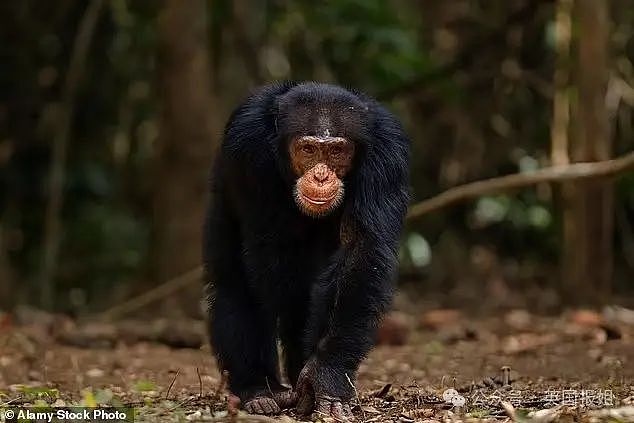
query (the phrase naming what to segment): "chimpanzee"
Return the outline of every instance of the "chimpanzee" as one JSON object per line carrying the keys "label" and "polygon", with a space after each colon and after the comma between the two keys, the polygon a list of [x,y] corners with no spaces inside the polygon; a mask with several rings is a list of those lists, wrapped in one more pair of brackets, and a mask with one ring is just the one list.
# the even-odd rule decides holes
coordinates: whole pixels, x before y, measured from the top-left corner
{"label": "chimpanzee", "polygon": [[[296,403],[298,412],[305,415],[314,410],[339,419],[353,419],[350,405],[357,368],[373,345],[376,329],[392,298],[399,236],[409,200],[409,141],[397,119],[369,96],[333,85],[310,82],[291,82],[268,85],[258,90],[233,112],[225,129],[224,138],[212,175],[211,201],[204,228],[204,254],[208,300],[210,338],[221,369],[228,371],[230,391],[239,397],[244,408],[250,413],[273,414]],[[286,374],[293,390],[282,385],[278,368],[278,338],[282,345]]]}

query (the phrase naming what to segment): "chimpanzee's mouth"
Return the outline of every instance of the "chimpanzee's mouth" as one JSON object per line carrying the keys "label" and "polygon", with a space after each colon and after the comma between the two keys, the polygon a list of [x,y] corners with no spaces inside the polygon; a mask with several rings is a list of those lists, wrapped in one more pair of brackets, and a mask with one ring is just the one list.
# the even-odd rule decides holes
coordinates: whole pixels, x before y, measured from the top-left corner
{"label": "chimpanzee's mouth", "polygon": [[301,194],[304,199],[308,202],[315,205],[323,205],[333,201],[337,195],[336,191],[335,194],[328,198],[312,198],[307,196],[303,194]]}

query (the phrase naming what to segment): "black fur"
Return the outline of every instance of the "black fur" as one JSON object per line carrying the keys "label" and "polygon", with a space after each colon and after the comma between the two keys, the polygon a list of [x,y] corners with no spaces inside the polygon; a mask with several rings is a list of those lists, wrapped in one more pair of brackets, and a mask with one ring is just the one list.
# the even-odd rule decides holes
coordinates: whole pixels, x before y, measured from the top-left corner
{"label": "black fur", "polygon": [[[282,341],[287,376],[293,385],[308,358],[316,358],[318,373],[317,390],[335,397],[351,398],[353,391],[346,376],[353,380],[360,363],[373,345],[376,329],[381,317],[390,305],[397,262],[398,240],[409,199],[408,184],[409,142],[397,120],[377,102],[365,95],[327,84],[290,82],[263,87],[236,109],[228,122],[212,180],[212,197],[204,232],[204,257],[207,273],[211,340],[221,368],[229,371],[229,388],[244,401],[254,395],[281,388],[278,368],[277,339]],[[328,216],[316,219],[302,215],[293,199],[294,177],[291,172],[287,149],[289,138],[296,134],[318,135],[326,130],[332,136],[343,136],[356,143],[354,166],[345,179],[345,198],[340,207]],[[342,223],[353,239],[346,244],[339,241]]]}

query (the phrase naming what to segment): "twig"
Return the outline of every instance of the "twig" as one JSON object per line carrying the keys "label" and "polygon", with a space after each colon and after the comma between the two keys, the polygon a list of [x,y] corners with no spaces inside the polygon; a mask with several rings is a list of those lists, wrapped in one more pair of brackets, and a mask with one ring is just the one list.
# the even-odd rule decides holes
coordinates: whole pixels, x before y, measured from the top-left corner
{"label": "twig", "polygon": [[70,358],[70,359],[73,369],[75,373],[76,379],[78,386],[78,390],[79,392],[83,389],[84,381],[83,375],[80,369],[78,360],[76,355],[71,353]]}
{"label": "twig", "polygon": [[510,419],[515,422],[518,421],[518,417],[514,407],[510,402],[505,401],[501,401],[500,403],[502,407]]}
{"label": "twig", "polygon": [[361,404],[360,398],[357,390],[356,387],[352,381],[347,373],[345,373],[346,378],[351,387],[353,388],[357,402],[358,405],[361,410],[364,422],[366,419],[366,415]]}
{"label": "twig", "polygon": [[265,380],[269,394],[272,396],[270,397],[274,397],[274,394],[269,383],[268,375],[267,377],[266,375]]}
{"label": "twig", "polygon": [[10,405],[16,404],[20,404],[23,400],[24,399],[20,397],[16,397],[0,404],[0,408],[8,407]]}
{"label": "twig", "polygon": [[115,306],[107,310],[100,315],[99,319],[106,321],[114,320],[124,315],[137,310],[153,302],[161,299],[188,286],[193,283],[201,280],[203,273],[202,266],[199,266],[148,291],[121,304]]}
{"label": "twig", "polygon": [[169,395],[170,392],[180,372],[180,368],[179,368],[176,373],[169,386],[165,395],[165,399],[168,399]]}
{"label": "twig", "polygon": [[511,381],[511,370],[510,366],[502,366],[501,370],[502,374],[501,380],[502,382],[502,386],[506,386],[510,385]]}
{"label": "twig", "polygon": [[87,55],[103,5],[103,0],[93,0],[88,5],[79,25],[78,33],[75,39],[65,82],[63,89],[57,130],[52,141],[51,163],[49,172],[48,201],[45,214],[45,230],[43,250],[43,261],[40,276],[41,295],[40,300],[42,306],[49,310],[54,301],[54,280],[60,244],[61,222],[60,216],[64,199],[64,185],[68,146],[74,114],[76,93],[82,76]]}
{"label": "twig", "polygon": [[193,396],[189,396],[189,397],[173,406],[173,407],[169,409],[170,412],[174,411],[193,401],[196,398]]}
{"label": "twig", "polygon": [[196,367],[196,372],[198,377],[199,385],[199,398],[201,398],[203,393],[203,385],[202,380],[199,369],[200,368]]}
{"label": "twig", "polygon": [[436,196],[412,205],[407,215],[407,219],[413,219],[459,202],[485,195],[489,195],[546,182],[557,182],[582,179],[614,176],[634,169],[634,151],[618,158],[604,161],[580,163],[546,168],[529,173],[514,174],[483,180],[454,187]]}
{"label": "twig", "polygon": [[227,370],[223,370],[221,374],[221,377],[215,392],[215,398],[218,399],[222,396],[221,395],[227,384],[229,376],[229,374]]}

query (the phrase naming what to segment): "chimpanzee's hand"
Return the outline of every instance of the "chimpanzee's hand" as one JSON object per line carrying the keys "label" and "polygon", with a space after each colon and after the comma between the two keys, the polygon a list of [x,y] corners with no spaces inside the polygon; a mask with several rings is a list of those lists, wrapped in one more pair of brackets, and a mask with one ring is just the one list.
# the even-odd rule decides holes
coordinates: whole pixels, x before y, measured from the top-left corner
{"label": "chimpanzee's hand", "polygon": [[320,414],[334,418],[338,421],[351,422],[355,420],[351,410],[350,402],[351,394],[349,394],[350,388],[348,380],[341,380],[341,377],[336,377],[338,373],[320,366],[315,358],[311,358],[306,364],[300,373],[297,384],[297,393],[298,397],[297,410],[300,415],[307,415],[314,411]]}

